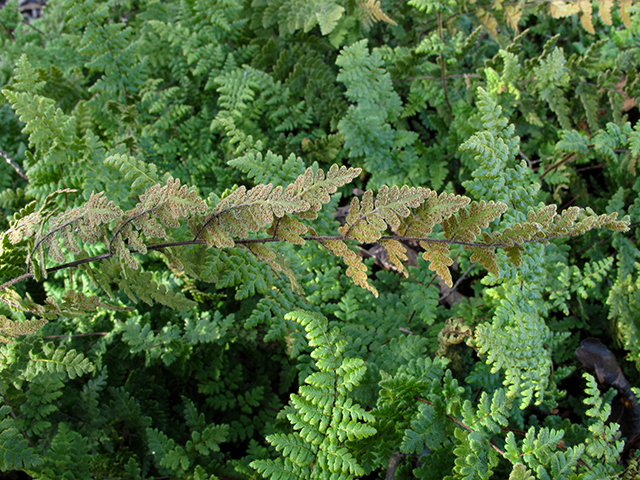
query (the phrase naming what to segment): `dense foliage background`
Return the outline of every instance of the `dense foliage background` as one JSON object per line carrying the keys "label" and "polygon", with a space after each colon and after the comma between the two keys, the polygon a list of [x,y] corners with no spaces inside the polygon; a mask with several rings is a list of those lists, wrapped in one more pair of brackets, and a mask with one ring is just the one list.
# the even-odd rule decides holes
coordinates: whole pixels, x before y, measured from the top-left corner
{"label": "dense foliage background", "polygon": [[[24,17],[16,0],[0,8],[0,117],[0,225],[0,334],[0,469],[24,471],[38,479],[126,478],[243,479],[271,478],[570,479],[639,478],[635,444],[640,433],[640,413],[634,394],[640,381],[640,239],[639,116],[640,6],[628,0],[462,0],[49,0],[38,19]],[[401,248],[364,230],[348,244],[353,255],[328,242],[304,241],[298,236],[336,236],[354,196],[365,211],[370,188],[383,198],[386,186],[425,187],[445,194],[432,201],[503,202],[509,208],[499,221],[470,218],[486,244],[499,226],[508,247],[486,255],[447,235],[452,225],[431,222],[432,236],[451,243],[405,241],[407,277],[402,275]],[[306,231],[293,222],[254,236],[250,218],[238,216],[228,235],[206,237],[210,247],[194,244],[146,250],[155,243],[189,242],[198,224],[175,220],[230,205],[255,185],[287,186],[310,168],[307,185],[334,164],[350,167],[319,196],[325,207],[303,218]],[[184,203],[149,208],[136,226],[111,233],[117,214],[150,201],[171,178],[194,189],[173,192]],[[268,250],[239,240],[269,236],[285,240]],[[103,210],[83,228],[76,223],[87,203]],[[601,219],[588,228],[570,230],[582,218]],[[583,212],[555,218],[542,204],[557,205],[557,212]],[[390,219],[390,236],[407,226]],[[83,259],[100,255],[111,258],[81,264]],[[99,203],[101,191],[115,204]],[[614,212],[631,226],[615,223]]]}

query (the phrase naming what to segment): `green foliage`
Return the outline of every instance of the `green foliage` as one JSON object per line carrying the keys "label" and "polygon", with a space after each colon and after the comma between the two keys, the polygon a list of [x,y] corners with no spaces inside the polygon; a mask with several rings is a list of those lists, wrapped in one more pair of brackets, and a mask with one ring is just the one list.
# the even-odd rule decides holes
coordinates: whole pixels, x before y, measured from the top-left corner
{"label": "green foliage", "polygon": [[573,354],[580,339],[595,335],[612,348],[626,377],[637,385],[640,354],[637,309],[640,302],[640,182],[637,175],[640,154],[638,8],[628,0],[567,2],[456,2],[448,0],[286,0],[48,1],[41,18],[24,20],[17,0],[0,7],[0,369],[0,470],[24,470],[34,478],[97,478],[256,479],[263,478],[576,479],[635,478],[638,468],[628,435],[634,419],[608,423],[615,400],[589,375],[585,387]]}
{"label": "green foliage", "polygon": [[305,380],[306,385],[300,387],[299,394],[292,395],[290,406],[285,410],[287,419],[292,423],[294,433],[269,435],[265,438],[277,451],[282,452],[283,459],[254,461],[250,465],[266,477],[278,479],[301,478],[351,478],[365,473],[348,443],[375,435],[376,429],[367,424],[373,422],[374,417],[349,397],[349,392],[359,385],[366,369],[361,359],[344,357],[344,352],[347,345],[346,340],[338,338],[339,328],[329,329],[327,319],[311,312],[296,312],[288,315],[288,319],[300,323],[305,329],[309,346],[315,348],[310,352],[318,371],[309,375]]}

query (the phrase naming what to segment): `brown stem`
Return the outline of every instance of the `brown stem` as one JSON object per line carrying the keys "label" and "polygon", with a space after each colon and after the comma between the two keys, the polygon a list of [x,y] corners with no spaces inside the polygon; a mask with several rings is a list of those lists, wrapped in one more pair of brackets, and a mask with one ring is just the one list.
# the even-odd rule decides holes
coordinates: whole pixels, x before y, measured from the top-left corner
{"label": "brown stem", "polygon": [[65,338],[74,338],[78,337],[95,336],[102,336],[106,335],[111,332],[92,332],[90,333],[76,334],[68,335],[70,334],[60,335],[52,335],[41,337],[44,339]]}
{"label": "brown stem", "polygon": [[[390,236],[381,236],[378,241],[390,240],[407,241],[412,241],[432,243],[439,243],[472,247],[489,248],[506,247],[511,245],[499,243],[489,244],[469,242],[465,242],[454,240],[427,238],[411,237],[407,237],[400,235],[392,235]],[[109,252],[100,255],[70,262],[46,269],[46,273],[50,273],[67,268],[72,268],[84,264],[107,259],[113,257],[116,253]],[[160,250],[169,247],[207,244],[202,240],[190,240],[188,241],[171,242],[149,246],[148,245],[147,250]],[[340,241],[353,240],[343,236],[307,236],[302,238],[306,240],[322,242],[323,241]],[[269,237],[267,238],[245,239],[235,240],[235,244],[269,243],[278,242],[283,240]],[[14,284],[27,279],[34,277],[33,273],[26,273],[0,285],[0,292]],[[523,241],[523,244],[531,243],[546,242],[553,239],[565,238],[566,236],[555,236],[539,238]],[[114,236],[119,233],[122,229],[119,229]]]}
{"label": "brown stem", "polygon": [[573,152],[570,153],[565,155],[562,159],[548,167],[545,170],[540,177],[541,181],[547,174],[556,169],[563,164],[577,157],[577,153]]}
{"label": "brown stem", "polygon": [[[84,214],[59,226],[50,231],[39,240],[37,241],[32,250],[26,258],[31,259],[37,251],[40,246],[44,242],[50,237],[56,233],[71,225],[84,217]],[[28,264],[30,263],[30,260],[27,260]]]}
{"label": "brown stem", "polygon": [[[424,79],[443,79],[442,75],[438,76],[424,75],[415,76],[404,78],[393,79],[392,81],[410,81]],[[443,76],[445,79],[458,78],[482,78],[482,75],[472,74],[452,74]]]}
{"label": "brown stem", "polygon": [[26,273],[22,275],[21,275],[10,280],[1,285],[0,286],[0,292],[6,289],[16,283],[18,283],[29,278],[33,278],[35,274],[31,273]]}

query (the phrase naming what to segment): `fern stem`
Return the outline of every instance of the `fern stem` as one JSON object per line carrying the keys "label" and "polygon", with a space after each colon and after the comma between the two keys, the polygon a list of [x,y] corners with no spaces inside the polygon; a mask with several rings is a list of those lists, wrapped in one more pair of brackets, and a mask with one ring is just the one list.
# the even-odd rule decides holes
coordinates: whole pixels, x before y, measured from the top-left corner
{"label": "fern stem", "polygon": [[148,213],[152,212],[165,205],[162,203],[152,208],[147,210],[146,210],[132,217],[124,222],[116,231],[112,236],[108,247],[111,254],[113,255],[112,246],[115,239],[122,231],[128,224],[137,219]]}
{"label": "fern stem", "polygon": [[[10,280],[1,285],[0,286],[0,292],[15,284],[25,280],[29,278],[33,278],[35,274],[31,273],[26,273],[22,275],[21,275]],[[1,297],[0,297],[1,300],[3,298]]]}
{"label": "fern stem", "polygon": [[[407,237],[400,235],[392,235],[390,236],[381,236],[378,241],[390,240],[423,242],[432,243],[440,243],[482,248],[499,248],[508,247],[512,245],[499,243],[489,244],[442,239],[411,237]],[[45,270],[46,273],[51,273],[56,271],[110,258],[115,256],[115,252],[110,252],[83,259],[65,263]],[[177,246],[202,245],[207,241],[194,239],[185,241],[171,242],[147,246],[147,250],[154,250],[159,251],[165,248]],[[237,244],[271,243],[285,241],[278,238],[269,237],[265,238],[243,239],[233,240]],[[301,238],[310,241],[342,241],[353,240],[343,236],[306,236]],[[0,292],[14,284],[35,276],[33,273],[26,273],[0,285]],[[522,244],[546,242],[555,239],[565,238],[569,235],[540,238],[522,241]],[[161,206],[157,206],[138,215],[130,219],[116,231],[112,238],[111,245],[115,236],[119,234],[126,224],[142,215]]]}
{"label": "fern stem", "polygon": [[65,338],[74,338],[78,337],[95,336],[103,336],[108,334],[111,332],[89,332],[91,333],[75,334],[51,335],[41,337],[44,339]]}
{"label": "fern stem", "polygon": [[571,152],[563,157],[562,159],[548,167],[545,170],[539,178],[541,180],[549,173],[568,161],[573,160],[576,156],[577,158],[577,153],[573,152]]}
{"label": "fern stem", "polygon": [[440,297],[438,301],[441,302],[445,300],[451,296],[457,289],[462,281],[466,278],[467,275],[472,269],[475,265],[475,263],[472,263],[460,278],[455,282],[453,286],[448,293],[445,294]]}
{"label": "fern stem", "polygon": [[42,237],[34,246],[32,250],[27,257],[27,264],[29,264],[29,260],[37,251],[44,241],[46,241],[49,237],[71,225],[75,222],[83,218],[85,216],[83,215],[80,216],[61,225],[55,228]]}
{"label": "fern stem", "polygon": [[[82,264],[89,263],[113,257],[115,255],[111,253],[106,253],[100,255],[70,262],[47,269],[46,272],[49,273],[53,272],[67,268],[72,268]],[[2,286],[0,286],[0,290],[2,290]],[[33,274],[30,275],[33,276]]]}
{"label": "fern stem", "polygon": [[[403,78],[393,79],[394,82],[401,81],[407,81],[407,82],[415,80],[428,79],[439,79],[437,78],[443,79],[442,75],[440,76],[424,75],[415,76]],[[471,79],[469,78],[479,79],[484,78],[480,75],[474,74],[452,74],[443,76],[446,79],[456,78],[460,78]]]}

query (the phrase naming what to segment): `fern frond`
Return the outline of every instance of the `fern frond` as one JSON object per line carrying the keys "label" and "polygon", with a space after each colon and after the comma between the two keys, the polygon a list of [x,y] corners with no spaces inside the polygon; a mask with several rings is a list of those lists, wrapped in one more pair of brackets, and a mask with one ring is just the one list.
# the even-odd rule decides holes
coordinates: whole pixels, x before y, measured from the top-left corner
{"label": "fern frond", "polygon": [[15,421],[11,418],[7,417],[11,411],[11,407],[4,405],[0,409],[0,440],[0,470],[5,471],[29,469],[34,466],[41,464],[41,460],[30,445],[28,439],[24,437],[15,425]]}
{"label": "fern frond", "polygon": [[360,16],[362,24],[365,29],[369,29],[376,21],[383,21],[395,26],[397,23],[381,10],[380,4],[380,0],[358,0],[358,7],[361,13]]}
{"label": "fern frond", "polygon": [[442,277],[448,286],[453,286],[452,278],[449,268],[447,268],[453,264],[453,259],[451,258],[449,244],[437,242],[429,242],[421,241],[420,243],[421,247],[425,250],[422,255],[424,259],[430,262],[429,269],[435,272]]}
{"label": "fern frond", "polygon": [[355,284],[372,292],[377,298],[378,294],[377,289],[370,284],[366,273],[367,269],[361,258],[346,245],[343,241],[337,240],[328,240],[321,242],[322,245],[335,255],[341,257],[348,266],[346,273],[353,280]]}
{"label": "fern frond", "polygon": [[303,160],[292,153],[284,162],[282,156],[275,154],[269,150],[264,156],[259,152],[249,152],[243,156],[229,161],[228,164],[239,169],[246,174],[257,183],[271,183],[276,187],[280,185],[284,186],[294,181],[300,175],[304,172],[305,168]]}
{"label": "fern frond", "polygon": [[375,418],[348,397],[347,393],[360,383],[365,372],[364,362],[360,359],[343,357],[347,341],[338,339],[338,328],[329,329],[328,320],[316,313],[299,311],[288,314],[285,318],[296,321],[304,326],[309,344],[313,349],[311,356],[315,361],[318,371],[308,376],[298,394],[291,395],[291,407],[286,417],[293,424],[294,434],[276,434],[267,436],[267,441],[284,455],[284,459],[252,461],[251,466],[263,474],[273,479],[308,478],[325,478],[346,479],[365,473],[347,442],[369,437],[377,432],[370,424]]}
{"label": "fern frond", "polygon": [[408,273],[406,271],[404,267],[404,262],[408,261],[408,258],[405,253],[407,251],[403,244],[395,240],[382,240],[381,243],[385,249],[389,260],[397,269],[403,276],[408,277]]}
{"label": "fern frond", "polygon": [[481,228],[487,228],[491,222],[502,215],[507,209],[507,205],[500,203],[480,201],[471,203],[468,210],[460,210],[457,216],[452,216],[443,220],[442,224],[446,239],[450,240],[454,239],[463,242],[472,243],[481,232]]}
{"label": "fern frond", "polygon": [[428,196],[430,191],[420,187],[416,188],[404,186],[400,189],[395,186],[390,189],[386,186],[382,186],[379,191],[378,198],[374,200],[372,190],[366,191],[360,202],[357,197],[352,198],[351,206],[344,225],[339,230],[343,236],[356,239],[363,243],[372,243],[378,240],[388,225],[395,228],[400,227],[401,219],[409,216],[411,212],[409,208],[420,206],[423,202],[424,198]]}
{"label": "fern frond", "polygon": [[188,299],[179,292],[175,292],[170,288],[163,284],[159,284],[153,280],[153,276],[151,272],[144,272],[125,266],[126,278],[123,278],[119,275],[110,278],[118,278],[118,284],[120,288],[134,303],[139,299],[150,305],[156,302],[177,310],[187,309],[196,306],[196,302]]}
{"label": "fern frond", "polygon": [[[234,246],[233,237],[245,239],[248,235],[276,222],[287,214],[294,214],[303,219],[315,219],[322,208],[323,203],[328,203],[338,187],[350,182],[360,174],[360,169],[340,167],[334,164],[326,174],[319,168],[315,175],[310,167],[284,190],[281,186],[275,188],[270,184],[257,186],[247,191],[245,187],[241,186],[228,196],[219,201],[211,214],[207,216],[201,224],[191,223],[191,229],[195,236],[206,241],[209,247],[214,246],[221,248]],[[303,233],[299,225],[285,221],[296,230]],[[272,232],[277,227],[271,227]],[[296,242],[300,240],[299,235]]]}
{"label": "fern frond", "polygon": [[73,379],[93,371],[95,367],[82,353],[77,353],[74,349],[68,350],[66,346],[62,345],[56,348],[52,342],[43,343],[42,350],[42,354],[31,354],[29,363],[24,374],[26,378],[32,378],[40,374],[54,374],[61,378],[66,378]]}
{"label": "fern frond", "polygon": [[15,337],[22,335],[28,335],[36,332],[47,322],[44,318],[32,320],[26,320],[22,322],[18,321],[14,321],[9,319],[3,315],[0,315],[0,343],[9,343],[14,342]]}
{"label": "fern frond", "polygon": [[146,237],[163,238],[167,236],[165,227],[176,228],[180,225],[180,220],[193,218],[197,213],[204,213],[207,207],[206,203],[198,195],[195,189],[180,184],[180,180],[169,177],[165,185],[154,185],[147,189],[144,194],[140,195],[140,202],[132,209],[126,212],[122,218],[115,225],[110,248],[131,268],[137,268],[137,264],[125,244],[125,239],[135,251],[145,254],[147,249],[139,233],[143,233]]}
{"label": "fern frond", "polygon": [[104,159],[104,164],[115,168],[124,174],[126,180],[133,180],[131,188],[143,187],[148,188],[161,182],[157,171],[157,167],[152,163],[147,163],[142,160],[138,159],[126,154],[113,154]]}
{"label": "fern frond", "polygon": [[443,220],[448,218],[465,206],[469,204],[470,199],[467,197],[451,194],[444,192],[439,195],[436,191],[428,190],[425,196],[425,202],[420,206],[414,210],[413,215],[404,220],[398,229],[398,233],[406,237],[425,238],[432,232],[433,228],[436,224],[441,224]]}
{"label": "fern frond", "polygon": [[[93,244],[101,240],[106,232],[105,226],[123,215],[122,210],[104,196],[104,191],[97,194],[92,193],[88,201],[82,207],[76,207],[57,215],[49,220],[49,229],[45,232],[34,236],[34,246],[27,260],[31,262],[32,256],[42,253],[38,250],[48,247],[51,258],[61,263],[64,262],[65,258],[59,243],[57,239],[61,238],[65,247],[77,256],[81,251],[77,237],[82,241],[89,244]],[[44,262],[41,262],[40,268],[44,270]],[[46,276],[46,271],[42,270],[42,275]]]}

